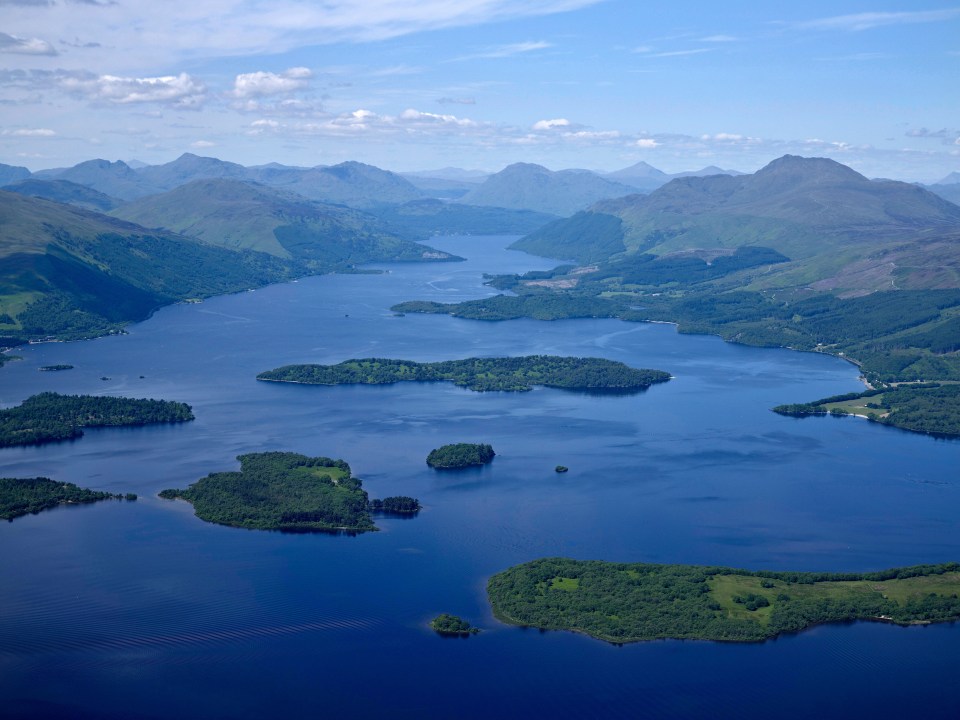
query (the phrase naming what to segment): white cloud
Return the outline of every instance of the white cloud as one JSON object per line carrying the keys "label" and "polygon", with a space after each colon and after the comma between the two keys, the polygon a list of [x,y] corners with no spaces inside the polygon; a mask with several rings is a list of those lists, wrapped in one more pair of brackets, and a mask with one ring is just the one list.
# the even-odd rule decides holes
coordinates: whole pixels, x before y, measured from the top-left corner
{"label": "white cloud", "polygon": [[44,128],[21,128],[21,129],[1,131],[3,135],[18,137],[51,137],[56,136],[56,132],[50,129]]}
{"label": "white cloud", "polygon": [[572,124],[567,119],[563,118],[557,118],[559,119],[541,120],[536,122],[532,127],[533,130],[538,131],[548,131],[557,128],[568,127]]}
{"label": "white cloud", "polygon": [[241,99],[289,93],[305,88],[313,74],[307,67],[294,67],[279,73],[261,71],[236,75],[232,96]]}
{"label": "white cloud", "polygon": [[191,147],[195,149],[203,149],[212,147],[216,146],[216,143],[210,141],[204,140],[198,140],[191,143]]}
{"label": "white cloud", "polygon": [[49,43],[43,40],[36,38],[27,38],[0,32],[0,52],[27,55],[39,55],[54,56],[58,54],[55,48]]}
{"label": "white cloud", "polygon": [[398,118],[402,121],[408,121],[433,123],[450,124],[462,127],[472,127],[478,125],[475,121],[465,118],[459,118],[453,115],[423,112],[413,109],[407,109],[402,112]]}
{"label": "white cloud", "polygon": [[573,132],[563,133],[564,138],[576,140],[615,140],[621,137],[620,131],[600,131],[580,130]]}
{"label": "white cloud", "polygon": [[146,103],[155,103],[164,104],[183,109],[199,108],[206,98],[206,87],[186,73],[175,76],[147,77],[138,78],[103,75],[94,78],[73,74],[63,75],[59,80],[59,85],[69,92],[83,96],[90,100],[120,105]]}
{"label": "white cloud", "polygon": [[[68,39],[78,36],[104,46],[80,53],[66,53],[62,67],[69,69],[92,68],[100,72],[135,75],[147,73],[149,68],[172,67],[197,58],[277,55],[302,48],[319,45],[372,42],[446,28],[467,27],[567,12],[604,2],[600,0],[434,0],[276,0],[210,0],[200,3],[179,3],[173,13],[168,3],[131,0],[95,6],[85,2],[54,2],[41,9],[15,7],[4,15],[4,30],[15,38],[55,37]],[[493,48],[485,55],[536,50],[539,44],[521,43],[514,47]],[[53,48],[48,44],[28,46],[48,52]]]}
{"label": "white cloud", "polygon": [[640,138],[633,143],[635,147],[646,149],[655,149],[661,145],[655,140],[651,138]]}
{"label": "white cloud", "polygon": [[951,9],[924,11],[889,12],[869,12],[829,17],[798,23],[797,27],[802,29],[851,31],[856,32],[883,26],[937,22],[949,21],[960,17],[960,7]]}
{"label": "white cloud", "polygon": [[476,53],[454,58],[454,61],[461,61],[479,59],[490,59],[511,57],[515,55],[534,51],[549,48],[553,46],[551,43],[543,41],[530,41],[526,42],[504,45],[495,47]]}
{"label": "white cloud", "polygon": [[700,38],[700,42],[725,43],[730,42],[734,42],[738,41],[738,38],[728,35],[718,34],[716,35],[711,35],[706,37]]}
{"label": "white cloud", "polygon": [[714,48],[698,48],[694,49],[662,52],[652,54],[652,57],[663,58],[674,57],[691,56],[711,52]]}

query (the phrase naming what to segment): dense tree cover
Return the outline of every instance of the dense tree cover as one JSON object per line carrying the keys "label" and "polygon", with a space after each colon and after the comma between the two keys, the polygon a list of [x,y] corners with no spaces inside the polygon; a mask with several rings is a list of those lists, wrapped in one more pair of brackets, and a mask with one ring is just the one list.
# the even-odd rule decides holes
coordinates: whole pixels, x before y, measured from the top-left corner
{"label": "dense tree cover", "polygon": [[809,403],[790,404],[774,407],[773,411],[783,415],[801,416],[814,415],[836,415],[855,414],[862,415],[870,420],[904,429],[936,435],[949,436],[960,436],[960,385],[941,385],[937,383],[921,383],[869,390],[865,392],[833,396]]}
{"label": "dense tree cover", "polygon": [[526,276],[495,279],[492,284],[518,292],[517,296],[502,295],[453,305],[418,301],[396,304],[395,311],[445,314],[472,319],[499,320],[520,318],[553,319],[588,317],[618,317],[625,320],[675,322],[681,332],[717,334],[727,340],[760,347],[783,347],[836,354],[856,361],[867,378],[873,383],[927,380],[960,380],[960,352],[949,349],[960,343],[956,313],[960,306],[960,290],[929,290],[880,292],[857,298],[842,299],[828,294],[809,295],[771,294],[746,290],[723,291],[690,285],[665,292],[640,291],[604,274],[611,264],[597,271],[601,279],[591,279],[595,273],[576,274],[577,287],[560,290],[523,286]]}
{"label": "dense tree cover", "polygon": [[426,463],[431,467],[439,469],[455,469],[488,464],[492,461],[496,454],[491,445],[487,444],[457,443],[442,446],[431,451],[426,458]]}
{"label": "dense tree cover", "polygon": [[[550,257],[574,259],[581,262],[591,262],[606,259],[625,250],[623,222],[620,218],[610,214],[587,211],[581,211],[568,218],[560,219],[546,225],[514,243],[511,247],[535,254],[540,254]],[[583,242],[585,237],[591,240],[587,243]]]}
{"label": "dense tree cover", "polygon": [[488,596],[497,617],[505,622],[542,628],[576,630],[612,642],[629,642],[662,638],[758,641],[803,629],[817,623],[863,619],[882,619],[901,624],[960,620],[960,563],[899,568],[873,573],[827,573],[757,572],[719,567],[617,563],[550,558],[519,565],[493,576],[488,583]]}
{"label": "dense tree cover", "polygon": [[159,400],[80,395],[74,396],[46,392],[30,397],[18,406],[0,411],[0,447],[44,443],[82,437],[84,427],[135,426],[150,424],[183,422],[195,419],[190,406],[183,403]]}
{"label": "dense tree cover", "polygon": [[446,380],[475,391],[528,391],[535,385],[576,390],[636,391],[670,379],[670,375],[664,371],[632,368],[622,363],[604,359],[549,356],[538,355],[508,358],[477,358],[429,363],[377,358],[349,360],[335,365],[291,365],[260,373],[258,380],[312,384],[388,384],[404,381],[433,382]]}
{"label": "dense tree cover", "polygon": [[9,520],[24,515],[38,512],[64,504],[90,503],[108,499],[119,499],[136,500],[137,496],[131,493],[123,494],[115,494],[85,489],[71,483],[58,482],[44,477],[35,478],[0,478],[0,519]]}
{"label": "dense tree cover", "polygon": [[407,496],[393,496],[380,499],[374,499],[369,501],[369,511],[390,514],[415,514],[421,509],[421,505],[417,499]]}
{"label": "dense tree cover", "polygon": [[345,462],[324,457],[311,457],[289,452],[264,452],[238,456],[240,471],[213,473],[191,485],[186,490],[170,489],[161,492],[160,497],[167,499],[181,498],[193,504],[196,515],[205,521],[245,528],[312,532],[337,531],[359,532],[377,530],[370,518],[370,510],[408,513],[420,508],[415,498],[396,497],[370,501],[358,478],[352,477],[349,465]]}
{"label": "dense tree cover", "polygon": [[439,615],[431,621],[431,628],[439,634],[446,635],[466,636],[471,634],[475,634],[479,632],[479,628],[474,627],[467,621],[457,616],[445,613]]}
{"label": "dense tree cover", "polygon": [[606,299],[574,295],[558,294],[546,291],[519,296],[497,296],[453,304],[439,303],[427,301],[408,301],[391,306],[393,311],[403,313],[447,314],[466,319],[498,321],[528,317],[540,320],[554,320],[576,318],[613,318],[618,316],[626,307]]}

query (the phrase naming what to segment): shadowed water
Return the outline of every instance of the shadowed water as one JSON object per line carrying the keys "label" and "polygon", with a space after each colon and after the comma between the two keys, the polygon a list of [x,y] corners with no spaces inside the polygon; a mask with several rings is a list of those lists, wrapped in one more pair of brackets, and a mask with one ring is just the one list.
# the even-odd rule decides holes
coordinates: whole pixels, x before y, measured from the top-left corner
{"label": "shadowed water", "polygon": [[[62,508],[0,525],[0,688],[4,717],[253,718],[276,716],[425,717],[789,717],[911,714],[956,717],[946,689],[960,655],[960,635],[953,625],[905,628],[867,623],[823,627],[755,646],[669,641],[615,647],[582,636],[506,627],[491,617],[483,589],[490,573],[541,556],[728,565],[758,569],[860,570],[960,559],[957,522],[960,445],[850,419],[777,417],[769,407],[859,389],[856,367],[826,356],[730,345],[712,337],[679,335],[673,327],[606,320],[478,322],[439,316],[393,316],[390,305],[408,299],[456,301],[492,294],[482,274],[550,268],[552,261],[504,250],[507,238],[441,238],[432,244],[470,258],[463,264],[385,266],[387,274],[320,277],[163,310],[122,337],[25,347],[0,373],[0,400],[6,407],[42,390],[164,398],[191,403],[198,420],[178,426],[93,430],[75,442],[0,450],[0,476],[47,476],[110,492],[137,492],[141,500]],[[236,468],[236,455],[266,450],[287,450],[346,459],[372,496],[414,495],[426,506],[415,519],[377,518],[382,531],[353,537],[243,531],[200,522],[188,504],[157,499],[161,488],[183,487],[210,472]],[[591,395],[539,388],[527,393],[475,393],[446,383],[319,387],[256,382],[256,373],[284,364],[377,356],[425,361],[532,353],[597,356],[670,371],[675,379],[636,395]],[[490,466],[458,473],[435,472],[424,464],[430,448],[461,441],[492,443],[498,455]],[[442,611],[463,615],[486,631],[466,640],[443,640],[426,628],[429,619]],[[40,373],[39,365],[75,364],[70,372]]]}

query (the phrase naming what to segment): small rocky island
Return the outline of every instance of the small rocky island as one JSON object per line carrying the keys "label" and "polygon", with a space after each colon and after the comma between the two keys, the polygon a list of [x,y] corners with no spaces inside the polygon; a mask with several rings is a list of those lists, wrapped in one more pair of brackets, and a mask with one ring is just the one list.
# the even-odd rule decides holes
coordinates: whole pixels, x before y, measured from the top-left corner
{"label": "small rocky island", "polygon": [[426,463],[431,467],[437,469],[459,469],[491,463],[496,454],[491,445],[487,444],[457,443],[442,446],[431,451],[426,458]]}
{"label": "small rocky island", "polygon": [[488,596],[497,618],[511,624],[549,629],[578,631],[609,642],[620,643],[659,639],[689,639],[748,642],[761,641],[821,623],[860,620],[882,621],[904,625],[960,620],[960,563],[915,566],[863,573],[828,573],[752,571],[720,567],[605,562],[550,558],[524,563],[492,576],[488,583]]}
{"label": "small rocky island", "polygon": [[570,390],[620,392],[638,392],[670,379],[669,373],[658,370],[632,368],[622,363],[605,359],[537,355],[505,358],[477,358],[429,363],[379,358],[353,359],[334,365],[291,365],[260,373],[256,379],[264,381],[325,385],[354,384],[390,384],[403,381],[430,382],[448,381],[474,391],[529,391],[536,385]]}
{"label": "small rocky island", "polygon": [[43,510],[52,508],[65,504],[81,504],[111,499],[135,501],[138,495],[132,493],[118,494],[97,491],[81,488],[73,483],[59,482],[43,477],[36,478],[0,478],[0,519],[9,520],[28,514],[36,514]]}
{"label": "small rocky island", "polygon": [[183,499],[193,504],[196,515],[206,521],[241,528],[298,532],[361,532],[378,530],[371,519],[371,512],[414,514],[420,509],[420,501],[403,495],[371,501],[346,462],[325,457],[312,457],[290,452],[264,452],[238,456],[240,471],[213,473],[182,490],[170,489],[160,492],[160,497],[167,499]]}

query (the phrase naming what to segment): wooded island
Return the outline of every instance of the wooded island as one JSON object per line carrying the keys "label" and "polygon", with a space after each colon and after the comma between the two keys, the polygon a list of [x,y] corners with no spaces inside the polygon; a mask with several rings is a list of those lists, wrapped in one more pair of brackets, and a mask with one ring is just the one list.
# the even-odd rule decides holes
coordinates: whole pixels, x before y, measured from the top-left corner
{"label": "wooded island", "polygon": [[136,500],[137,496],[133,493],[119,494],[89,490],[71,483],[59,482],[43,477],[35,478],[0,478],[0,519],[9,520],[28,514],[32,514],[64,504],[73,504],[90,503],[110,499]]}
{"label": "wooded island", "polygon": [[431,467],[438,469],[456,469],[483,465],[491,462],[496,454],[490,444],[457,443],[442,446],[431,451],[427,456],[426,463]]}
{"label": "wooded island", "polygon": [[240,471],[212,473],[183,490],[167,488],[159,496],[166,499],[183,499],[193,504],[196,515],[206,521],[230,526],[255,529],[309,532],[339,531],[360,532],[377,530],[370,517],[370,511],[413,514],[421,508],[417,499],[401,496],[370,501],[358,478],[353,477],[346,461],[322,457],[311,457],[289,452],[264,452],[238,456]]}
{"label": "wooded island", "polygon": [[286,366],[261,373],[257,376],[257,380],[325,385],[354,384],[390,384],[403,381],[429,382],[448,381],[475,391],[530,391],[534,385],[573,390],[636,392],[670,379],[669,373],[658,370],[632,368],[622,363],[600,358],[585,358],[536,355],[510,358],[477,358],[429,363],[379,358],[353,359],[334,365],[307,364]]}
{"label": "wooded island", "polygon": [[191,407],[186,404],[172,401],[79,395],[74,396],[45,392],[30,397],[18,406],[0,411],[0,447],[36,444],[71,439],[82,436],[84,427],[135,426],[150,424],[187,422],[194,419]]}
{"label": "wooded island", "polygon": [[496,616],[505,623],[549,629],[574,630],[614,643],[670,638],[727,641],[760,641],[820,623],[857,620],[878,620],[901,624],[944,622],[960,620],[960,563],[924,565],[864,573],[823,573],[752,571],[719,567],[607,562],[549,558],[521,564],[491,577],[488,583],[488,596]]}

